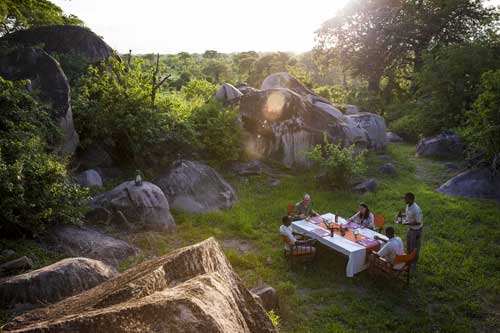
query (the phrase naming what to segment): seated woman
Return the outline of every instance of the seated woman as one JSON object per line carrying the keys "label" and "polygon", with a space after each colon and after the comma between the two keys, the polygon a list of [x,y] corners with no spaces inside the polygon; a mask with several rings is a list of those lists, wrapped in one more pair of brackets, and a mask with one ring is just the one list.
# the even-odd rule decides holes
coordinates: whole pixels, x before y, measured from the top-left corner
{"label": "seated woman", "polygon": [[291,218],[288,216],[284,216],[282,219],[282,224],[279,230],[281,235],[285,241],[285,248],[287,251],[291,251],[293,247],[293,255],[312,254],[316,253],[316,248],[310,245],[315,241],[313,239],[303,240],[298,240],[300,235],[295,236],[290,226],[291,224]]}
{"label": "seated woman", "polygon": [[361,226],[372,229],[374,228],[374,217],[373,213],[371,213],[368,207],[365,203],[360,203],[359,206],[359,211],[348,220],[349,222],[353,222],[358,224]]}

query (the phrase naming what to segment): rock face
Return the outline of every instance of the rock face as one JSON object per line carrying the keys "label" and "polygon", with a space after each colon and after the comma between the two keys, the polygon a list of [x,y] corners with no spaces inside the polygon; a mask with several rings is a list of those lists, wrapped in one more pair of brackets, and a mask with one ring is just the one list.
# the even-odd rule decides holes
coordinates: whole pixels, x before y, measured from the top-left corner
{"label": "rock face", "polygon": [[103,185],[103,183],[102,179],[100,175],[96,170],[91,169],[85,171],[81,173],[77,176],[77,182],[83,187],[90,187],[99,186],[99,187]]}
{"label": "rock face", "polygon": [[68,258],[53,264],[34,271],[19,275],[6,278],[0,280],[0,304],[4,307],[11,307],[15,305],[25,307],[44,305],[55,302],[93,287],[116,275],[115,270],[100,261],[84,258]]}
{"label": "rock face", "polygon": [[419,157],[430,157],[453,158],[463,158],[464,145],[463,145],[462,141],[458,135],[454,133],[443,133],[431,138],[424,138],[417,144],[416,149],[416,155]]}
{"label": "rock face", "polygon": [[386,127],[385,120],[380,116],[375,114],[369,113],[364,112],[345,116],[355,122],[361,128],[365,130],[368,140],[368,144],[369,148],[376,149],[381,149],[385,147],[387,143],[386,132]]}
{"label": "rock face", "polygon": [[230,208],[237,200],[237,196],[234,190],[216,171],[207,165],[197,161],[183,160],[179,160],[174,163],[172,167],[154,181],[163,191],[172,207],[179,210],[192,213],[198,213]]}
{"label": "rock face", "polygon": [[494,175],[490,169],[484,167],[482,168],[478,168],[465,171],[452,178],[438,188],[438,191],[444,194],[466,198],[487,199],[493,199],[500,200],[500,175]]}
{"label": "rock face", "polygon": [[7,40],[11,44],[19,44],[25,46],[32,46],[43,45],[43,49],[49,53],[66,54],[71,53],[81,55],[87,61],[91,63],[95,63],[106,59],[113,55],[113,50],[102,39],[89,29],[84,27],[68,25],[50,25],[23,30],[9,34],[0,40]]}
{"label": "rock face", "polygon": [[41,99],[51,106],[52,114],[53,119],[58,123],[63,132],[63,143],[61,149],[63,153],[73,154],[79,142],[78,135],[74,129],[70,98],[70,87],[67,79],[58,62],[44,51],[40,49],[29,47],[25,48],[16,48],[4,56],[0,57],[0,75],[6,79],[14,81],[28,79],[31,81],[31,89],[38,89],[41,93]]}
{"label": "rock face", "polygon": [[4,331],[29,332],[115,332],[167,332],[171,333],[210,332],[274,332],[274,328],[264,309],[243,285],[225,257],[215,239],[211,238],[198,244],[175,251],[171,254],[142,263],[92,289],[50,306],[23,314],[4,326]]}
{"label": "rock face", "polygon": [[234,100],[236,100],[243,95],[239,90],[232,85],[227,83],[224,83],[215,94],[215,98],[219,99],[220,100],[226,100],[230,102]]}
{"label": "rock face", "polygon": [[134,181],[128,181],[121,184],[110,191],[101,194],[94,199],[91,204],[92,208],[97,209],[105,209],[116,215],[120,212],[131,222],[133,227],[145,227],[162,231],[175,232],[175,225],[174,220],[170,212],[169,204],[162,190],[157,186],[149,182],[145,182],[140,186],[136,186]]}
{"label": "rock face", "polygon": [[269,158],[280,162],[289,167],[308,167],[313,164],[305,157],[305,153],[314,145],[323,143],[324,133],[330,141],[338,142],[346,146],[353,144],[360,148],[383,148],[386,144],[385,129],[385,122],[382,117],[368,113],[358,113],[354,115],[345,115],[328,101],[314,93],[303,85],[296,79],[287,73],[275,73],[266,78],[262,84],[261,90],[251,90],[240,96],[240,113],[244,129],[247,133],[246,148],[249,154],[262,158]]}
{"label": "rock face", "polygon": [[375,179],[369,179],[354,185],[353,192],[359,194],[364,194],[375,191],[377,187],[377,183]]}
{"label": "rock face", "polygon": [[60,225],[51,229],[48,235],[50,245],[58,251],[71,256],[85,257],[102,261],[109,265],[116,266],[123,260],[138,253],[137,249],[131,246],[126,242],[107,235],[95,229],[88,227],[82,227],[71,225]]}

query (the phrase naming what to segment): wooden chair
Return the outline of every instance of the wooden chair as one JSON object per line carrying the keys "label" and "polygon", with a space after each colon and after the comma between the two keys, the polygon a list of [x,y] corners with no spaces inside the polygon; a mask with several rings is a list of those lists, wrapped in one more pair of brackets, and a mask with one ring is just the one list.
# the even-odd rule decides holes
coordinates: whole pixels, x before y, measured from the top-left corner
{"label": "wooden chair", "polygon": [[288,204],[287,207],[287,214],[290,215],[292,214],[295,208],[295,205],[291,204]]}
{"label": "wooden chair", "polygon": [[[416,250],[413,250],[412,253],[403,255],[396,256],[393,263],[391,263],[385,259],[379,256],[374,252],[371,253],[369,257],[369,271],[371,275],[383,275],[389,278],[396,278],[401,280],[406,281],[406,285],[409,286],[410,280],[410,267],[411,263],[415,260],[416,254]],[[395,269],[393,266],[404,263],[404,266],[400,269]]]}
{"label": "wooden chair", "polygon": [[382,233],[384,228],[385,220],[383,216],[375,214],[374,217],[374,226],[375,224],[374,230],[380,233]]}
{"label": "wooden chair", "polygon": [[300,262],[300,263],[309,262],[313,261],[315,256],[315,248],[312,244],[313,240],[301,240],[293,244],[288,237],[284,235],[280,235],[284,244],[288,245],[288,250],[286,247],[284,250],[284,256],[288,261],[289,267],[292,271],[295,263]]}

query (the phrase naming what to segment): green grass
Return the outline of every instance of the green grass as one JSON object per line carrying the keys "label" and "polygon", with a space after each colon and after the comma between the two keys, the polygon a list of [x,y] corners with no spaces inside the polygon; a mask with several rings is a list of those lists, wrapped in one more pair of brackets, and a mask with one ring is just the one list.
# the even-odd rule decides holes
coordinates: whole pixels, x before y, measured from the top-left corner
{"label": "green grass", "polygon": [[[398,171],[398,176],[383,176],[378,171],[379,166],[387,162],[374,153],[369,154],[367,161],[369,169],[368,176],[377,178],[378,191],[362,196],[320,189],[314,181],[314,171],[297,172],[291,177],[282,179],[277,187],[268,186],[266,176],[246,179],[224,175],[239,193],[239,203],[228,211],[194,215],[173,212],[179,230],[174,236],[150,231],[129,235],[129,241],[144,250],[142,257],[121,264],[121,271],[148,257],[166,254],[174,249],[200,241],[212,235],[223,242],[232,239],[244,240],[252,246],[242,254],[238,249],[226,248],[226,255],[248,288],[261,284],[268,284],[277,289],[281,307],[279,312],[281,332],[383,332],[387,331],[410,332],[491,332],[500,330],[500,207],[494,202],[462,199],[441,195],[435,191],[436,186],[455,172],[443,167],[441,161],[414,158],[414,146],[397,144],[389,146],[387,151]],[[345,276],[346,258],[325,248],[319,248],[317,261],[314,267],[289,272],[283,256],[283,246],[278,234],[281,216],[286,213],[287,204],[296,202],[306,191],[312,195],[315,211],[338,213],[342,216],[352,216],[361,200],[366,202],[373,211],[392,221],[399,209],[403,209],[403,194],[409,191],[416,193],[416,200],[423,210],[425,228],[417,275],[413,278],[409,289],[391,280],[372,280],[365,271],[350,279]],[[406,242],[406,229],[395,224],[396,234]]]}

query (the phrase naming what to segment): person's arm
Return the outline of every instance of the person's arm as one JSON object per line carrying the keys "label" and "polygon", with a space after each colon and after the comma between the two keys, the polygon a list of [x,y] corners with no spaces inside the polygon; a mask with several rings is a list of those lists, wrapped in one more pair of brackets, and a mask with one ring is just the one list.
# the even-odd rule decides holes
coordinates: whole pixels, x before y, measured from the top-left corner
{"label": "person's arm", "polygon": [[382,238],[377,235],[373,235],[375,236],[373,237],[375,240],[379,240],[385,243],[387,243],[387,240],[386,240]]}
{"label": "person's arm", "polygon": [[347,220],[354,222],[357,220],[359,215],[359,211],[356,213],[350,218]]}
{"label": "person's arm", "polygon": [[371,230],[372,229],[375,227],[374,221],[374,217],[373,213],[370,212],[369,216],[368,217],[368,226]]}

